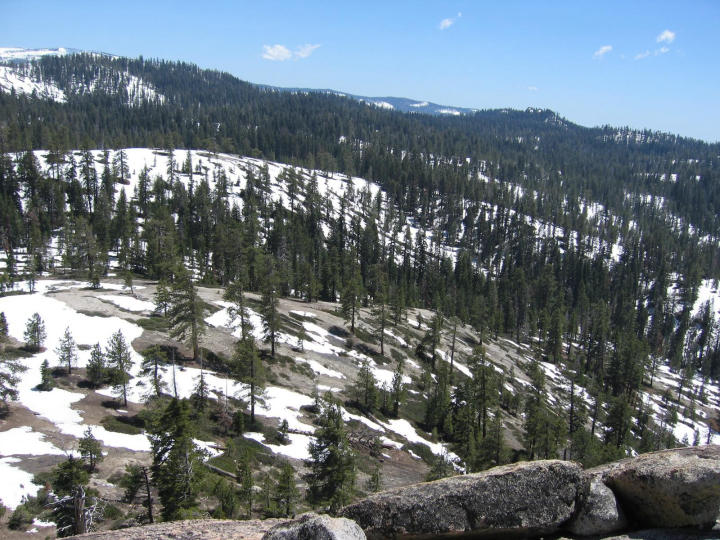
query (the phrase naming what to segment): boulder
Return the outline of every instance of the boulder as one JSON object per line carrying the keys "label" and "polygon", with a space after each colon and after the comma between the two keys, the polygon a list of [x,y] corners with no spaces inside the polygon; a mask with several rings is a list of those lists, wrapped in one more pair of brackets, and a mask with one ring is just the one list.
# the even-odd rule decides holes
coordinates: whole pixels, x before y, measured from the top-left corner
{"label": "boulder", "polygon": [[590,489],[587,498],[571,521],[563,529],[575,535],[586,536],[594,536],[607,534],[623,530],[628,526],[628,521],[613,492],[603,482],[600,476],[596,475],[590,479]]}
{"label": "boulder", "polygon": [[340,514],[356,521],[370,538],[396,537],[405,535],[416,537],[468,536],[493,535],[534,536],[557,532],[563,524],[569,520],[588,493],[589,481],[578,464],[559,460],[518,463],[499,467],[479,473],[442,479],[434,482],[413,485],[380,493],[348,506]]}
{"label": "boulder", "polygon": [[345,518],[333,518],[327,515],[320,515],[312,513],[307,513],[294,520],[277,525],[268,531],[262,540],[365,540],[366,536],[357,523]]}
{"label": "boulder", "polygon": [[612,464],[602,471],[604,482],[612,489],[627,513],[641,526],[662,528],[687,527],[712,528],[720,512],[720,446],[710,445],[702,447],[694,447],[650,453]]}

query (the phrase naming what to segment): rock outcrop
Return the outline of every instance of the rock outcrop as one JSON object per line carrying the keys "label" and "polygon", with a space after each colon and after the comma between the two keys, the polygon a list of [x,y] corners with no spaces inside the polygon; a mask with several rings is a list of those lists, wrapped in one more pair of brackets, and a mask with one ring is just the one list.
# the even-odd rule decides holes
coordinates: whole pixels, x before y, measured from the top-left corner
{"label": "rock outcrop", "polygon": [[590,478],[590,490],[587,498],[574,517],[563,529],[575,535],[586,536],[602,535],[621,531],[627,528],[628,524],[625,514],[618,502],[614,492],[604,484],[599,474]]}
{"label": "rock outcrop", "polygon": [[366,535],[357,523],[345,518],[333,518],[329,516],[310,513],[305,514],[294,520],[276,525],[264,535],[263,540],[366,540]]}
{"label": "rock outcrop", "polygon": [[529,537],[557,532],[564,523],[568,521],[587,495],[588,481],[579,465],[569,462],[551,460],[549,461],[525,462],[499,467],[480,473],[453,477],[432,482],[405,487],[377,494],[344,508],[340,515],[354,520],[361,526],[369,538],[460,536],[464,534],[479,536],[485,534],[494,536],[509,535]]}
{"label": "rock outcrop", "polygon": [[720,446],[703,446],[650,453],[609,465],[603,475],[603,480],[614,492],[629,515],[641,526],[664,527],[689,527],[710,528],[715,524],[720,510]]}

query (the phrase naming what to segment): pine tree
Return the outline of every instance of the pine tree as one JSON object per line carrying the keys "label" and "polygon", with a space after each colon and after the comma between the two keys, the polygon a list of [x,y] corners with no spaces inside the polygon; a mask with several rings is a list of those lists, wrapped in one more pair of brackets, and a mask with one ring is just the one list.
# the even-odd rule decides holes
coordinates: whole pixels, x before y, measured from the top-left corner
{"label": "pine tree", "polygon": [[161,312],[163,316],[167,317],[169,309],[171,305],[171,298],[170,293],[164,280],[160,280],[157,285],[156,290],[154,297],[155,302],[157,309]]}
{"label": "pine tree", "polygon": [[378,405],[379,394],[376,381],[368,360],[364,360],[361,365],[353,386],[353,394],[356,401],[362,409],[370,413],[374,412]]}
{"label": "pine tree", "polygon": [[167,363],[167,355],[163,349],[159,346],[155,345],[147,349],[143,353],[143,360],[141,366],[142,374],[150,374],[152,378],[152,393],[147,397],[159,397],[162,393],[167,391],[168,384],[163,379],[162,373],[159,366]]}
{"label": "pine tree", "polygon": [[252,517],[253,498],[254,494],[253,492],[254,484],[252,473],[252,455],[248,449],[240,455],[236,465],[236,477],[237,481],[240,486],[240,499],[245,506],[247,520]]}
{"label": "pine tree", "polygon": [[351,328],[351,333],[355,334],[355,327],[357,315],[359,308],[362,292],[362,284],[360,275],[356,268],[348,280],[342,292],[341,299],[341,305],[343,316],[346,322],[350,322]]}
{"label": "pine tree", "polygon": [[107,365],[115,392],[122,400],[124,406],[127,406],[127,385],[130,379],[130,370],[133,364],[131,354],[122,332],[118,329],[111,337],[107,345],[105,354],[107,361]]}
{"label": "pine tree", "polygon": [[44,322],[38,313],[34,313],[27,321],[23,339],[25,340],[27,349],[32,352],[36,352],[40,351],[47,335]]}
{"label": "pine tree", "polygon": [[251,335],[251,325],[247,314],[242,279],[238,279],[230,284],[225,290],[224,299],[234,304],[228,310],[230,322],[234,322],[239,319],[241,332],[241,338],[245,338]]}
{"label": "pine tree", "polygon": [[2,350],[0,350],[0,400],[2,400],[3,406],[7,407],[7,400],[17,400],[18,396],[17,384],[20,382],[19,374],[27,369],[16,359],[8,358]]}
{"label": "pine tree", "polygon": [[163,507],[162,516],[164,520],[169,521],[191,517],[196,505],[196,501],[203,476],[202,458],[204,454],[193,441],[194,433],[187,402],[183,400],[172,399],[149,434],[153,455],[152,474],[153,482],[157,487],[159,497]]}
{"label": "pine tree", "polygon": [[404,377],[404,359],[401,358],[398,362],[395,370],[393,376],[391,387],[392,417],[393,416],[397,418],[399,414],[399,407],[404,400],[406,395],[405,386],[403,381]]}
{"label": "pine tree", "polygon": [[385,332],[386,328],[389,323],[389,311],[385,303],[385,296],[384,292],[377,292],[375,299],[375,305],[371,313],[373,320],[372,326],[375,333],[378,337],[380,341],[380,351],[381,355],[384,355],[384,350]]}
{"label": "pine tree", "polygon": [[280,329],[280,323],[278,309],[279,299],[278,301],[277,278],[273,269],[266,281],[263,291],[261,302],[261,313],[263,324],[264,339],[271,344],[271,355],[274,359],[276,345],[277,335]]}
{"label": "pine tree", "polygon": [[376,493],[382,490],[383,483],[382,480],[382,472],[380,466],[376,463],[367,481],[366,488],[372,493]]}
{"label": "pine tree", "polygon": [[77,348],[69,327],[66,327],[64,334],[56,350],[60,364],[67,366],[68,374],[71,374],[72,366],[77,364]]}
{"label": "pine tree", "polygon": [[4,312],[0,312],[0,346],[2,346],[8,341],[9,337],[9,333],[7,320]]}
{"label": "pine tree", "polygon": [[250,336],[239,340],[236,344],[233,359],[233,371],[238,380],[250,385],[249,397],[250,401],[250,423],[255,426],[255,408],[257,399],[262,393],[265,378],[263,366],[258,355],[254,340]]}
{"label": "pine tree", "polygon": [[51,390],[54,386],[54,381],[49,364],[46,358],[41,364],[40,371],[41,381],[37,388],[38,390],[43,391],[47,391]]}
{"label": "pine tree", "polygon": [[315,439],[310,442],[309,449],[311,457],[308,464],[310,471],[306,477],[308,484],[307,499],[315,507],[322,505],[327,505],[329,512],[333,514],[350,501],[354,490],[355,480],[355,457],[346,434],[345,425],[339,405],[330,403],[324,408],[319,418],[319,427],[315,433]]}
{"label": "pine tree", "polygon": [[99,343],[97,343],[91,348],[90,357],[86,369],[86,375],[92,386],[97,388],[105,382],[107,375],[107,371],[105,363],[105,357]]}
{"label": "pine tree", "polygon": [[274,502],[277,509],[277,513],[279,517],[290,517],[294,515],[295,511],[295,505],[298,498],[298,492],[295,477],[295,470],[289,462],[285,461],[282,466],[280,472],[273,496]]}
{"label": "pine tree", "polygon": [[170,293],[170,333],[171,337],[186,341],[191,345],[193,352],[194,361],[199,361],[199,338],[205,331],[206,324],[204,320],[204,305],[188,273],[184,269],[180,271]]}
{"label": "pine tree", "polygon": [[97,464],[103,461],[104,457],[102,453],[102,447],[99,441],[94,436],[90,427],[88,426],[83,436],[78,443],[78,449],[83,460],[86,461],[90,473],[94,472]]}

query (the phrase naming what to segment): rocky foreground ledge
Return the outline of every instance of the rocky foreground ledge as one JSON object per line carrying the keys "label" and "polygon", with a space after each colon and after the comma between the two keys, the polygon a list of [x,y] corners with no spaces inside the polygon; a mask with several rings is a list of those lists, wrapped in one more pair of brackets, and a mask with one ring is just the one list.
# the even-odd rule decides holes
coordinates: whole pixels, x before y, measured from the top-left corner
{"label": "rocky foreground ledge", "polygon": [[571,538],[583,537],[649,540],[720,538],[720,446],[713,445],[656,452],[616,462],[585,471],[576,463],[556,460],[525,462],[503,466],[479,473],[408,486],[376,494],[344,508],[339,519],[308,513],[295,520],[214,521],[210,520],[168,523],[110,532],[87,534],[82,538],[143,540],[168,539],[218,540],[225,539],[308,540],[353,540],[366,538],[536,538],[549,536]]}

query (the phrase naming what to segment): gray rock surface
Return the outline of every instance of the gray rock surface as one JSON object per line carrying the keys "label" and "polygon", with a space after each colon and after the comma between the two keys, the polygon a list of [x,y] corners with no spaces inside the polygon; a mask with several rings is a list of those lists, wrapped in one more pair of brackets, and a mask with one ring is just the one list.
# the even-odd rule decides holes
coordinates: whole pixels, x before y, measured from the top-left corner
{"label": "gray rock surface", "polygon": [[262,540],[366,540],[366,535],[357,523],[345,518],[333,518],[327,515],[310,514],[305,514],[294,520],[277,525],[265,534]]}
{"label": "gray rock surface", "polygon": [[595,475],[590,480],[590,490],[587,498],[571,521],[563,529],[575,535],[588,536],[602,535],[624,530],[628,526],[628,521],[612,490],[605,485],[599,475]]}
{"label": "gray rock surface", "polygon": [[712,528],[720,512],[720,446],[711,445],[650,453],[609,465],[603,473],[604,482],[612,489],[625,510],[639,525],[647,527],[689,527]]}
{"label": "gray rock surface", "polygon": [[532,536],[557,532],[561,525],[568,521],[588,493],[589,481],[578,464],[555,460],[511,464],[474,474],[448,478],[428,483],[418,484],[380,493],[345,507],[340,514],[354,520],[362,527],[369,538],[381,538],[401,536],[426,537],[461,536],[465,533],[472,536],[489,535],[495,537],[503,535]]}
{"label": "gray rock surface", "polygon": [[276,525],[288,521],[284,519],[252,520],[243,521],[206,519],[168,522],[111,531],[105,531],[90,533],[73,537],[85,540],[207,540],[226,540],[231,539],[254,540],[260,540],[266,532]]}

